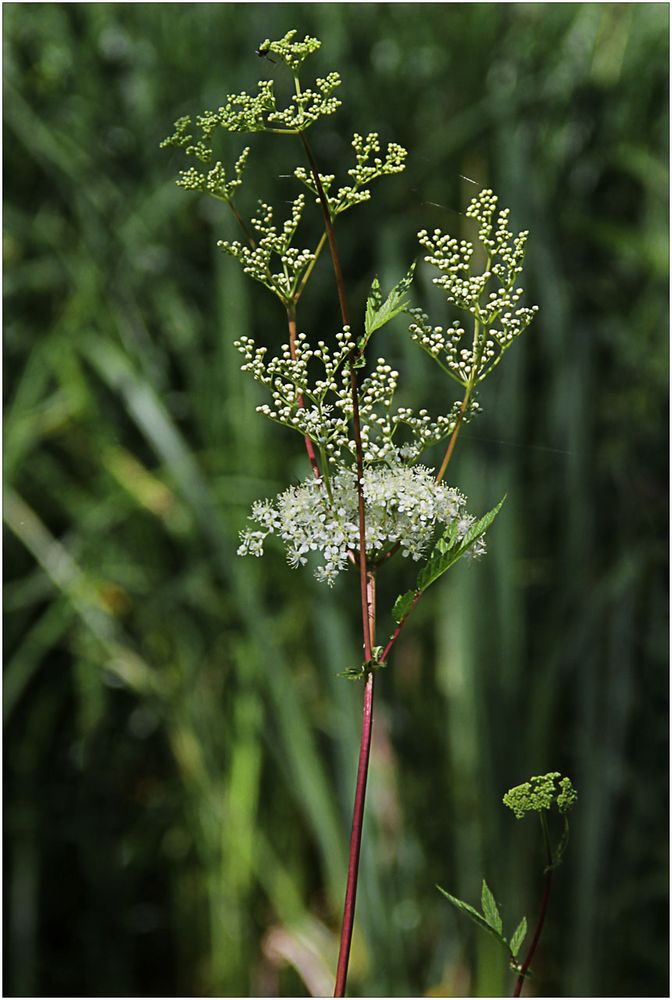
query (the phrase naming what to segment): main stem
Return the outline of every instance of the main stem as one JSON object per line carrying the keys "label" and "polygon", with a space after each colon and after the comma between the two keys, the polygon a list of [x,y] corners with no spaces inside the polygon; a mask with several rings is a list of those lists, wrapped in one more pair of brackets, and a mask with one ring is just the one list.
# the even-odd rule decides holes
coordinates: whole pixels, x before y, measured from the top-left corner
{"label": "main stem", "polygon": [[[373,718],[373,671],[368,669],[365,682],[362,731],[350,843],[350,850],[342,926],[334,996],[341,997],[345,995],[351,943],[353,930],[363,822]],[[359,566],[364,658],[365,663],[371,663],[373,656],[373,637],[375,626],[375,572],[368,572],[366,552],[365,508],[363,490],[363,458],[357,373],[354,363],[357,354],[353,351],[350,368],[357,477],[359,540]],[[341,265],[335,239],[329,206],[310,145],[303,132],[300,137],[308,160],[320,201],[336,282],[343,327],[350,327],[349,314]]]}
{"label": "main stem", "polygon": [[[365,681],[362,728],[350,844],[348,869],[334,997],[345,997],[349,960],[354,922],[364,811],[372,732],[373,713],[374,671],[368,670]],[[370,632],[373,639],[375,633],[376,598],[375,593],[375,575],[370,573],[368,579],[368,599]]]}

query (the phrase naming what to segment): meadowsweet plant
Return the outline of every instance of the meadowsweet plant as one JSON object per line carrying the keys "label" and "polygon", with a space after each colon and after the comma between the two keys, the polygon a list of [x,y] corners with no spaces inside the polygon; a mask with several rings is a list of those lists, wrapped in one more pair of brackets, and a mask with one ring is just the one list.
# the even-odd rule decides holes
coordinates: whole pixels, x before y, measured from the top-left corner
{"label": "meadowsweet plant", "polygon": [[[570,779],[557,772],[551,772],[544,775],[532,777],[527,781],[508,790],[503,799],[503,803],[512,810],[517,819],[523,819],[528,813],[536,813],[540,821],[545,864],[544,869],[544,886],[539,915],[532,939],[522,962],[517,959],[528,932],[527,919],[524,915],[509,938],[503,934],[503,923],[496,900],[486,881],[482,880],[481,901],[481,914],[472,906],[438,886],[439,891],[459,910],[467,914],[479,927],[495,937],[508,953],[511,968],[517,975],[513,996],[520,997],[526,978],[531,974],[530,968],[542,931],[549,903],[553,872],[560,865],[569,837],[568,814],[576,802],[578,795]],[[562,831],[555,845],[551,834],[550,818],[552,813],[556,813],[562,821]]]}
{"label": "meadowsweet plant", "polygon": [[[216,109],[178,119],[163,146],[179,148],[192,163],[177,176],[179,187],[213,197],[228,205],[240,229],[239,239],[219,241],[219,246],[252,279],[277,298],[286,319],[287,340],[277,357],[269,357],[267,347],[243,330],[234,345],[242,357],[242,370],[268,390],[268,401],[257,408],[264,417],[299,434],[307,459],[306,476],[274,497],[257,499],[240,537],[240,556],[261,556],[267,543],[283,545],[290,568],[303,567],[312,556],[318,581],[331,585],[339,574],[350,574],[357,583],[361,603],[362,652],[360,665],[345,669],[344,676],[364,682],[363,721],[335,993],[344,996],[353,926],[372,724],[374,676],[388,662],[393,646],[424,592],[462,558],[478,558],[485,553],[485,534],[501,507],[503,499],[481,518],[469,513],[467,497],[443,480],[461,428],[478,410],[477,388],[532,320],[537,307],[523,306],[520,281],[528,232],[511,232],[509,214],[489,188],[479,192],[465,212],[474,225],[474,243],[436,231],[418,233],[420,249],[447,301],[446,315],[459,317],[449,326],[438,326],[411,303],[415,263],[387,293],[373,277],[364,316],[351,318],[336,237],[340,217],[370,199],[374,182],[404,170],[407,152],[395,142],[383,142],[376,133],[356,133],[351,140],[353,159],[342,180],[318,168],[309,137],[310,131],[339,108],[340,75],[333,70],[306,83],[303,64],[321,48],[319,40],[289,31],[281,40],[264,40],[257,51],[274,76],[286,71],[293,85],[289,100],[278,103],[274,79],[260,79],[255,93],[233,93]],[[247,218],[238,201],[252,147],[234,148],[227,163],[215,157],[214,139],[222,134],[269,132],[297,148],[296,196],[281,209],[261,200]],[[379,330],[405,315],[410,337],[440,366],[457,392],[442,413],[396,405],[395,396],[402,375],[372,350]],[[325,248],[329,250],[338,306],[331,329],[319,339],[298,329],[298,306]],[[384,643],[377,645],[376,579],[383,566],[396,555],[419,566],[410,575],[410,588],[393,603],[391,631]],[[303,225],[309,211],[321,219],[322,236],[307,246]],[[432,455],[443,455],[437,471]]]}

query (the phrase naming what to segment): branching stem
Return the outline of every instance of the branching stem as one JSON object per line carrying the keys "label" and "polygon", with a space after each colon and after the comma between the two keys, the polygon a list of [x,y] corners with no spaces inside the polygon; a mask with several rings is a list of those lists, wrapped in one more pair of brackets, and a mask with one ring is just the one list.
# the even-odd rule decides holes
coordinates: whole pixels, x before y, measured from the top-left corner
{"label": "branching stem", "polygon": [[[364,692],[363,717],[359,759],[350,843],[350,849],[337,972],[334,995],[341,998],[345,993],[354,920],[356,897],[373,718],[373,671],[369,670],[366,677]],[[354,439],[356,454],[359,534],[359,566],[364,658],[365,663],[372,660],[373,636],[375,624],[375,574],[368,571],[366,555],[366,532],[363,487],[363,458],[357,373],[354,363],[356,359],[353,352],[350,365],[350,378],[352,394]],[[305,134],[301,133],[300,137],[308,160],[320,201],[335,277],[343,326],[350,328],[349,314],[340,259],[336,244],[328,201],[319,174],[312,150]]]}

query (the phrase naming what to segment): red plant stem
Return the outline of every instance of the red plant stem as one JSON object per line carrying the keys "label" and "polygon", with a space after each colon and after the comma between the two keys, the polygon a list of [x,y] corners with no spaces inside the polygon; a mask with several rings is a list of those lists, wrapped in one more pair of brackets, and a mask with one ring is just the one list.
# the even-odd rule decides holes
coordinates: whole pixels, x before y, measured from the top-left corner
{"label": "red plant stem", "polygon": [[552,870],[548,869],[545,874],[544,889],[539,917],[533,938],[520,971],[514,992],[512,997],[520,997],[527,973],[533,959],[542,931],[549,902],[552,880]]}
{"label": "red plant stem", "polygon": [[[363,823],[373,718],[373,671],[369,669],[365,681],[362,731],[350,843],[350,850],[334,997],[343,997],[345,993],[354,920]],[[363,490],[363,458],[357,373],[354,363],[358,354],[354,350],[350,359],[350,374],[357,475],[359,541],[359,567],[364,656],[365,663],[369,663],[373,656],[373,636],[375,624],[375,574],[368,571],[366,553],[365,509]],[[305,135],[301,133],[300,137],[308,160],[320,201],[335,277],[343,326],[350,328],[349,314],[341,265],[335,239],[329,206],[310,145]]]}
{"label": "red plant stem", "polygon": [[[296,310],[294,304],[287,307],[287,316],[289,332],[289,339],[290,355],[292,359],[296,359]],[[320,480],[320,471],[312,441],[308,435],[304,435],[304,440],[307,453],[315,478]],[[304,402],[302,394],[299,393],[297,397],[297,403],[300,408],[304,408]]]}
{"label": "red plant stem", "polygon": [[[334,997],[343,997],[345,993],[354,919],[362,834],[364,811],[372,732],[374,683],[374,670],[368,670],[365,682],[361,740],[351,832],[348,869]],[[372,640],[375,633],[375,575],[370,573],[367,581],[368,591],[369,621]]]}
{"label": "red plant stem", "polygon": [[367,781],[372,730],[374,671],[369,671],[367,675],[365,685],[361,741],[351,833],[348,871],[336,977],[334,997],[344,997],[345,993],[354,919],[362,833],[365,797]]}
{"label": "red plant stem", "polygon": [[[363,490],[363,454],[359,408],[357,373],[351,362],[350,370],[353,410],[353,425],[356,455],[358,504],[360,590],[362,614],[364,658],[366,663],[372,659],[372,644],[369,625],[369,608],[367,596],[367,575],[365,513]],[[304,133],[299,134],[307,156],[320,201],[334,270],[343,325],[350,327],[349,314],[341,265],[336,243],[328,202],[310,145]]]}
{"label": "red plant stem", "polygon": [[389,640],[380,658],[380,664],[385,663],[390,652],[406,622],[422,595],[422,591],[417,591],[407,613],[402,618]]}

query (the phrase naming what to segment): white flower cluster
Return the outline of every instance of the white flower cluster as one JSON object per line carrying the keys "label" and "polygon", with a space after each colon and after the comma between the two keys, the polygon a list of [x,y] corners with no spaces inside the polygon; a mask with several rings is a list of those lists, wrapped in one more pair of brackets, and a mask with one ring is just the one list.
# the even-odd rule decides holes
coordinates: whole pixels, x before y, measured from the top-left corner
{"label": "white flower cluster", "polygon": [[[291,299],[298,286],[305,271],[315,259],[315,253],[307,249],[299,249],[291,246],[297,228],[305,205],[305,196],[301,194],[292,203],[290,215],[279,232],[273,220],[273,208],[269,205],[260,201],[258,216],[251,220],[254,227],[261,237],[254,247],[238,241],[218,240],[218,245],[241,263],[244,272],[274,292],[286,303]],[[282,269],[273,273],[270,263],[274,257],[278,257]]]}
{"label": "white flower cluster", "polygon": [[428,252],[424,259],[440,271],[440,276],[433,279],[434,284],[443,289],[449,302],[469,312],[475,320],[475,330],[471,345],[464,346],[465,331],[458,321],[448,329],[431,325],[426,315],[418,310],[412,311],[414,321],[410,328],[411,337],[450,375],[463,385],[475,384],[483,379],[499,362],[503,353],[530,324],[538,310],[538,306],[526,307],[518,305],[524,290],[516,285],[523,268],[528,231],[522,231],[515,237],[508,228],[510,212],[505,208],[496,215],[497,198],[490,189],[484,189],[471,201],[466,214],[479,224],[478,236],[487,256],[486,269],[480,274],[472,273],[473,243],[443,234],[438,228],[430,235],[425,229],[418,233],[419,242]]}
{"label": "white flower cluster", "polygon": [[[337,333],[335,350],[330,350],[323,341],[312,347],[303,332],[297,336],[293,358],[288,344],[283,345],[281,356],[266,361],[266,347],[257,347],[252,338],[244,336],[234,343],[245,359],[242,368],[270,390],[273,403],[258,405],[257,410],[271,420],[309,437],[324,454],[324,458],[338,466],[349,466],[356,453],[355,442],[351,436],[352,396],[348,360],[355,346],[348,329]],[[434,421],[425,409],[416,412],[406,407],[392,408],[399,373],[386,363],[384,358],[379,358],[375,367],[360,384],[359,401],[362,446],[365,463],[398,461],[413,462],[428,447],[452,434],[457,417],[455,407],[450,415],[440,415]],[[311,374],[316,362],[322,370],[318,378]]]}
{"label": "white flower cluster", "polygon": [[[388,143],[384,158],[377,155],[382,150],[378,133],[369,133],[365,138],[356,132],[351,143],[355,152],[356,166],[347,171],[353,183],[342,187],[332,196],[328,194],[335,179],[334,175],[320,175],[321,184],[326,194],[332,219],[348,209],[370,199],[371,195],[368,185],[373,181],[383,176],[401,172],[405,169],[406,150],[395,142]],[[319,199],[312,174],[300,166],[293,173],[315,196],[319,204]]]}
{"label": "white flower cluster", "polygon": [[[293,567],[305,564],[309,553],[320,552],[324,560],[315,573],[317,579],[332,584],[338,574],[348,566],[349,554],[357,551],[359,544],[358,498],[355,472],[345,470],[336,474],[330,481],[310,479],[288,489],[272,500],[257,501],[253,506],[251,518],[259,527],[242,531],[238,554],[262,556],[264,540],[270,535],[277,535],[286,547],[288,564]],[[366,514],[367,558],[374,560],[398,544],[403,555],[418,561],[425,555],[439,527],[456,524],[458,538],[464,537],[474,520],[465,510],[465,498],[456,490],[436,482],[430,469],[422,466],[406,467],[400,465],[365,469],[362,485]],[[479,539],[466,554],[479,557],[485,550],[484,539]]]}

